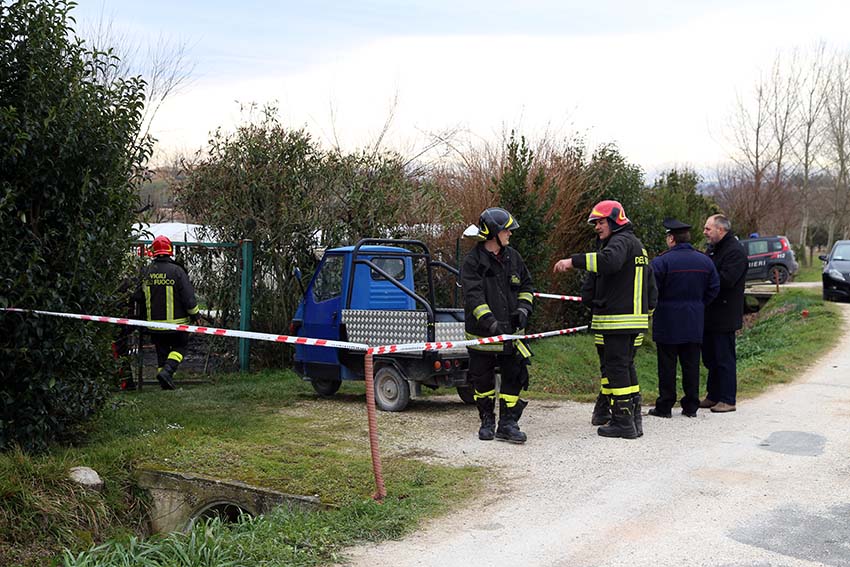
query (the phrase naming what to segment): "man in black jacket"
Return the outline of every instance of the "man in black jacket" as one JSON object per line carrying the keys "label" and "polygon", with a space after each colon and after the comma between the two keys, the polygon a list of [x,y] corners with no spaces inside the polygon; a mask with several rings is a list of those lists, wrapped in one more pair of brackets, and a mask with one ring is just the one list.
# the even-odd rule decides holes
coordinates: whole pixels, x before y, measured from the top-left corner
{"label": "man in black jacket", "polygon": [[601,365],[609,383],[612,421],[596,430],[600,436],[634,439],[642,435],[641,400],[637,374],[634,368],[635,342],[639,334],[648,330],[649,315],[656,298],[655,284],[646,250],[636,236],[621,204],[612,200],[606,200],[595,205],[588,218],[599,238],[599,247],[593,252],[573,255],[557,262],[553,270],[558,273],[578,267],[596,274],[593,285],[591,330],[603,338],[602,356],[604,360]]}
{"label": "man in black jacket", "polygon": [[708,218],[704,227],[704,234],[709,244],[706,251],[717,269],[720,281],[719,293],[713,301],[706,306],[702,349],[703,363],[708,371],[706,397],[700,403],[700,408],[710,408],[713,413],[735,412],[737,383],[736,366],[736,331],[742,328],[745,282],[748,263],[746,252],[732,231],[729,219],[723,215],[717,214]]}
{"label": "man in black jacket", "polygon": [[[478,237],[481,241],[466,255],[461,271],[465,317],[466,338],[475,339],[503,334],[524,334],[526,325],[533,308],[533,288],[530,274],[518,252],[509,246],[511,233],[520,226],[508,211],[496,207],[486,209],[479,217]],[[519,398],[521,389],[527,389],[528,383],[527,365],[531,353],[522,341],[513,341],[486,343],[469,347],[469,376],[475,387],[474,394],[481,422],[478,434],[481,440],[497,439],[514,443],[524,443],[528,437],[519,429],[518,422],[528,401]],[[499,396],[499,422],[495,432],[495,367],[500,369],[501,382]]]}
{"label": "man in black jacket", "polygon": [[[199,311],[195,297],[194,289],[184,269],[172,259],[173,253],[172,243],[168,237],[161,235],[154,239],[152,246],[154,259],[143,271],[140,284],[133,297],[141,307],[147,321],[176,324],[196,323],[199,317]],[[151,337],[156,349],[158,369],[157,379],[162,389],[175,390],[173,376],[183,359],[188,343],[188,333],[163,329],[151,328]]]}

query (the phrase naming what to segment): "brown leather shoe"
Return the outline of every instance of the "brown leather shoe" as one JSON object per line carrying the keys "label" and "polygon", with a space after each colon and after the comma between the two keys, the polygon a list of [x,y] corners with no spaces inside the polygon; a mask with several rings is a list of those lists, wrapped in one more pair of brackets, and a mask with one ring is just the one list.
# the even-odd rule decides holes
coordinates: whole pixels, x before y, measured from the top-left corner
{"label": "brown leather shoe", "polygon": [[701,401],[699,405],[699,408],[711,408],[715,406],[718,402],[713,401],[706,397],[706,398]]}
{"label": "brown leather shoe", "polygon": [[732,412],[736,411],[736,406],[722,402],[720,402],[710,408],[710,412],[719,413]]}

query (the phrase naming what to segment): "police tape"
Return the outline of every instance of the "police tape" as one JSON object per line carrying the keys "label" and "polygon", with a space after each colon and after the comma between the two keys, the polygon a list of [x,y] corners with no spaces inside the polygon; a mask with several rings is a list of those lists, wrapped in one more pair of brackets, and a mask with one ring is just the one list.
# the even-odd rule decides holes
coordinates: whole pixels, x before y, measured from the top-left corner
{"label": "police tape", "polygon": [[124,318],[13,308],[0,308],[0,311],[23,313],[30,313],[81,320],[149,328],[159,330],[165,329],[174,331],[219,336],[243,338],[298,345],[337,348],[370,352],[374,354],[381,354],[427,350],[438,350],[496,343],[511,340],[529,340],[576,333],[587,329],[587,325],[578,327],[532,334],[518,335],[508,334],[461,341],[449,341],[399,344],[370,347],[366,344],[332,340],[301,337],[182,324],[173,324]]}
{"label": "police tape", "polygon": [[0,308],[0,311],[6,311],[24,313],[31,313],[89,321],[150,328],[160,330],[164,329],[182,332],[242,338],[282,343],[310,346],[341,348],[364,351],[368,350],[370,345],[324,339],[318,339],[245,331],[181,324],[173,324],[132,319],[45,311],[14,308]]}
{"label": "police tape", "polygon": [[451,341],[401,344],[395,345],[388,345],[370,348],[369,352],[373,354],[383,354],[399,352],[406,352],[420,350],[438,350],[469,346],[491,344],[511,340],[529,340],[555,336],[573,334],[585,330],[587,330],[588,326],[583,326],[540,333],[521,335],[506,334],[489,337],[459,341]]}
{"label": "police tape", "polygon": [[573,301],[580,302],[582,301],[581,297],[577,296],[559,295],[555,294],[541,293],[536,292],[532,294],[536,297],[561,300],[568,301]]}

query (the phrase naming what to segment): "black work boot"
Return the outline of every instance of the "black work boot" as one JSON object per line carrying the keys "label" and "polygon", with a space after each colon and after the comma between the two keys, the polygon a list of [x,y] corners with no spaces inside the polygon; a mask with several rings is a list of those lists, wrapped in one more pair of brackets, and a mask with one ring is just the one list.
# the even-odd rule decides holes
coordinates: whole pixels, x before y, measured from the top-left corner
{"label": "black work boot", "polygon": [[632,396],[632,410],[634,418],[634,423],[637,435],[637,437],[643,436],[642,421],[642,416],[641,407],[642,397],[640,393],[637,393]]}
{"label": "black work boot", "polygon": [[528,402],[520,399],[514,407],[508,407],[504,399],[500,399],[500,410],[498,427],[495,433],[495,438],[499,440],[520,444],[525,443],[527,439],[526,434],[520,430],[517,422]]}
{"label": "black work boot", "polygon": [[633,407],[632,396],[616,396],[613,398],[612,411],[612,419],[609,424],[598,428],[597,432],[599,436],[610,437],[631,439],[639,437],[635,428],[635,421],[632,413]]}
{"label": "black work boot", "polygon": [[158,373],[156,377],[160,385],[163,390],[176,390],[173,380],[173,376],[176,370],[178,363],[172,359],[168,359]]}
{"label": "black work boot", "polygon": [[484,397],[476,400],[476,404],[478,408],[481,424],[478,433],[479,440],[493,440],[495,435],[495,400],[491,397]]}
{"label": "black work boot", "polygon": [[600,392],[597,397],[593,411],[591,422],[594,426],[604,425],[611,421],[610,396]]}

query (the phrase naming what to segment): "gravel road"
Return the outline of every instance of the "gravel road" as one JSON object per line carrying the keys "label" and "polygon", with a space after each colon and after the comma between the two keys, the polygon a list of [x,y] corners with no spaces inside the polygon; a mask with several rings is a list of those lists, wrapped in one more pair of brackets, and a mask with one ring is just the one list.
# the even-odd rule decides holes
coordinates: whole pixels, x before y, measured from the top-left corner
{"label": "gravel road", "polygon": [[407,413],[379,415],[384,452],[424,456],[441,463],[471,463],[496,467],[492,489],[464,509],[434,520],[403,540],[350,549],[350,565],[361,566],[642,566],[646,565],[777,566],[850,565],[850,305],[841,305],[845,325],[840,344],[792,384],[778,387],[755,399],[739,401],[737,413],[715,414],[702,410],[694,420],[675,413],[671,420],[644,416],[645,436],[637,441],[600,438],[589,422],[591,405],[568,402],[532,401],[521,423],[530,440],[523,446],[476,440],[477,414],[449,399],[432,398],[414,404]]}

